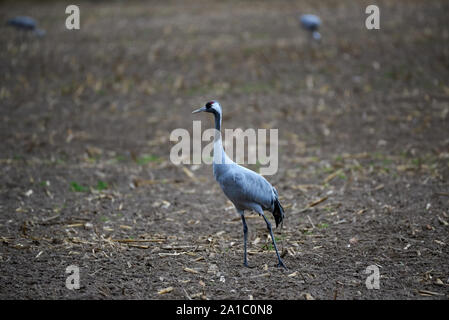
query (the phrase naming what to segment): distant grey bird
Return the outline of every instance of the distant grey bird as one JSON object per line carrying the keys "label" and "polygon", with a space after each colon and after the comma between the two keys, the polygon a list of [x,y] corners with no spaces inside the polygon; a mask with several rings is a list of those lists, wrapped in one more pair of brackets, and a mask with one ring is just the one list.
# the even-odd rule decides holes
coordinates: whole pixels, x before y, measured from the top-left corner
{"label": "distant grey bird", "polygon": [[247,237],[248,229],[244,215],[244,210],[253,210],[263,217],[267,225],[278,260],[278,265],[286,268],[279,254],[270,223],[263,213],[264,209],[270,211],[273,215],[277,226],[284,221],[284,210],[279,200],[277,190],[262,176],[252,171],[233,162],[226,154],[222,145],[221,132],[222,110],[220,104],[216,101],[210,101],[205,104],[205,106],[194,111],[191,113],[205,112],[212,113],[215,118],[215,128],[213,164],[213,170],[214,176],[224,193],[234,205],[242,220],[244,236],[244,266],[249,267],[247,259]]}
{"label": "distant grey bird", "polygon": [[312,33],[312,37],[316,40],[320,40],[321,36],[318,30],[321,24],[321,20],[318,16],[311,14],[304,14],[299,17],[299,20],[302,27]]}
{"label": "distant grey bird", "polygon": [[7,21],[7,25],[9,25],[18,29],[29,31],[33,31],[36,35],[41,36],[45,35],[45,31],[41,29],[37,28],[37,24],[35,20],[33,18],[25,16],[17,16]]}

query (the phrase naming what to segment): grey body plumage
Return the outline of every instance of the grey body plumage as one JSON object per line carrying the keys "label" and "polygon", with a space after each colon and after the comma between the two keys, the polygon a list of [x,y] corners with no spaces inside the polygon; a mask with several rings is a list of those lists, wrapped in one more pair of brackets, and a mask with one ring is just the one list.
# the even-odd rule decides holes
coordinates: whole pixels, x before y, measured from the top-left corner
{"label": "grey body plumage", "polygon": [[[275,208],[275,202],[278,201],[278,197],[276,189],[262,176],[244,167],[234,164],[214,165],[215,177],[221,188],[225,194],[235,206],[237,210],[252,210],[258,212],[265,210],[273,212]],[[275,217],[276,221],[276,227],[281,221],[282,223],[283,216]],[[219,170],[220,166],[227,166],[226,170]]]}
{"label": "grey body plumage", "polygon": [[210,101],[203,107],[192,112],[195,113],[205,111],[206,112],[213,113],[215,118],[215,129],[213,169],[214,176],[224,193],[234,205],[238,213],[241,215],[244,233],[244,265],[248,267],[247,256],[247,232],[248,230],[244,215],[244,211],[254,211],[263,217],[267,225],[278,259],[278,265],[285,268],[278,251],[270,223],[265,216],[263,212],[265,210],[269,211],[273,214],[276,223],[276,227],[281,224],[284,218],[284,211],[280,203],[277,190],[262,176],[257,173],[237,164],[228,158],[223,148],[221,138],[221,126],[222,112],[220,104],[216,101]]}

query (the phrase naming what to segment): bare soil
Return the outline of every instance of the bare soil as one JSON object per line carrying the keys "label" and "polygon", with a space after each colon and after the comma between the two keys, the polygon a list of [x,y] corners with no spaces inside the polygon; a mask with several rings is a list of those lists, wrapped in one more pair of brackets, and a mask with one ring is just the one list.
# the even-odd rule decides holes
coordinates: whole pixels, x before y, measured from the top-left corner
{"label": "bare soil", "polygon": [[[81,30],[65,30],[65,5],[60,2],[1,2],[0,21],[19,15],[32,15],[47,32],[42,38],[4,26],[0,35],[0,164],[0,299],[447,299],[449,295],[449,71],[448,1],[376,1],[381,11],[381,30],[365,29],[367,1],[318,1],[163,1],[78,1],[81,12]],[[248,212],[250,268],[243,267],[243,236],[241,220],[213,179],[211,165],[175,165],[170,162],[170,132],[178,127],[192,131],[192,121],[201,119],[203,129],[214,126],[209,115],[191,116],[191,111],[212,99],[220,100],[224,113],[224,128],[279,128],[279,171],[267,179],[277,188],[286,211],[285,225],[274,232],[288,271],[276,267],[276,259],[263,219]],[[297,15],[312,12],[323,18],[322,42],[317,44],[298,26]],[[75,264],[80,270],[80,290],[66,289],[66,267]],[[380,268],[380,289],[367,289],[365,269],[372,264]]]}

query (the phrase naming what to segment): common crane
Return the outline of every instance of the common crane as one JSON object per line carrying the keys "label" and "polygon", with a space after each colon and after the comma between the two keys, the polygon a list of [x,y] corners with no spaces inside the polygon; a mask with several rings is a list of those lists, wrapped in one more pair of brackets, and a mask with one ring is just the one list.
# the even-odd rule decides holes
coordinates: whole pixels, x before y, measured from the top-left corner
{"label": "common crane", "polygon": [[225,194],[234,205],[242,220],[244,236],[244,265],[249,268],[247,257],[247,242],[248,228],[245,219],[244,210],[253,210],[263,217],[271,237],[272,241],[278,260],[278,266],[286,268],[282,260],[278,251],[272,229],[271,224],[264,214],[264,210],[270,211],[274,216],[276,227],[283,222],[284,216],[284,211],[279,199],[277,190],[262,176],[257,173],[235,163],[227,156],[223,148],[221,136],[222,110],[220,104],[216,101],[209,101],[203,107],[193,111],[192,113],[204,112],[213,113],[215,120],[215,132],[213,154],[213,173],[216,180]]}

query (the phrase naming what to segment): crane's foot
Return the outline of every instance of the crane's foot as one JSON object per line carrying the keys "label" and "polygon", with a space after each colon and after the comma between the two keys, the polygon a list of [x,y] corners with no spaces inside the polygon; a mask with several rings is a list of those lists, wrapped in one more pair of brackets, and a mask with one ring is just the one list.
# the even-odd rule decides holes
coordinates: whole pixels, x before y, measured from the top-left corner
{"label": "crane's foot", "polygon": [[251,269],[255,267],[254,266],[250,266],[247,262],[245,262],[242,264],[246,267]]}
{"label": "crane's foot", "polygon": [[285,265],[282,260],[279,260],[279,262],[277,266],[279,267],[283,267],[285,270],[289,270],[288,269]]}

